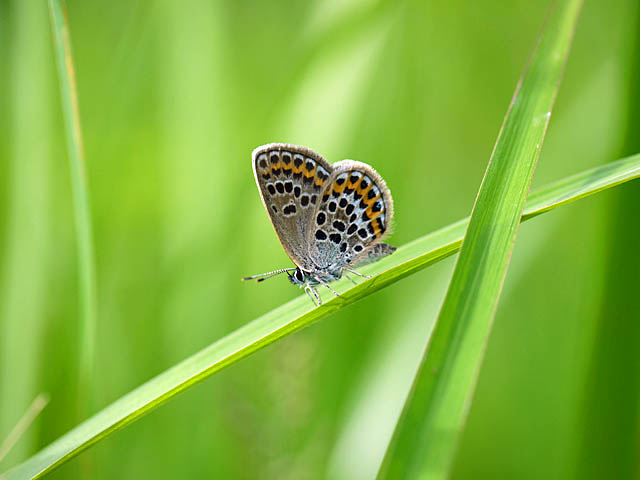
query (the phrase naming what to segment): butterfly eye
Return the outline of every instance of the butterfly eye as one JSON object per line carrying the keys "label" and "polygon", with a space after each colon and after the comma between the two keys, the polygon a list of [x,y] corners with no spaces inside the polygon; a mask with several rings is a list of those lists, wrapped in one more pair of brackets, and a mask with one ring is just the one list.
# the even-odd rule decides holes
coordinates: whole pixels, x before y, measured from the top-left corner
{"label": "butterfly eye", "polygon": [[297,281],[298,280],[299,282],[303,282],[304,279],[303,276],[302,272],[298,269],[297,269],[294,275]]}

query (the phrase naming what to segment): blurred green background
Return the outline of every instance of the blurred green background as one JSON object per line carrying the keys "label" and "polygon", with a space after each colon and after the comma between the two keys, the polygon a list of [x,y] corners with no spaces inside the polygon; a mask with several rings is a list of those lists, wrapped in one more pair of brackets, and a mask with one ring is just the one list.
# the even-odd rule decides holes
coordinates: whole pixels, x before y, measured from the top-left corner
{"label": "blurred green background", "polygon": [[[148,379],[270,309],[302,293],[281,277],[258,285],[240,283],[239,277],[290,265],[263,210],[251,172],[250,153],[255,146],[275,141],[307,145],[333,162],[347,157],[371,163],[387,181],[396,202],[395,232],[389,242],[398,246],[469,214],[506,108],[547,11],[547,2],[334,0],[305,2],[123,1],[104,2],[67,0],[93,213],[99,303],[95,376],[91,393],[95,412]],[[640,287],[640,185],[636,182],[554,211],[521,227],[456,466],[453,478],[639,478]],[[258,353],[191,390],[61,467],[50,478],[101,478],[374,479],[455,262],[450,258]],[[0,2],[0,436],[3,440],[38,392],[49,392],[51,403],[0,466],[1,472],[48,444],[82,420],[78,375],[79,336],[77,266],[69,173],[47,5],[44,0],[4,0]],[[639,150],[638,0],[586,2],[535,179],[534,187]]]}

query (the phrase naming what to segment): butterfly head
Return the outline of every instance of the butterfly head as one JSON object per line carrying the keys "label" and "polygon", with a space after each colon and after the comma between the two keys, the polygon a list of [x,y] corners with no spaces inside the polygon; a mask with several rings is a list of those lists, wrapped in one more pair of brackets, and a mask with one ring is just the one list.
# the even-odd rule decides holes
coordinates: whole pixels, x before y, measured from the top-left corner
{"label": "butterfly head", "polygon": [[287,272],[290,282],[296,285],[303,286],[307,284],[309,280],[309,276],[299,268],[296,268],[293,273]]}

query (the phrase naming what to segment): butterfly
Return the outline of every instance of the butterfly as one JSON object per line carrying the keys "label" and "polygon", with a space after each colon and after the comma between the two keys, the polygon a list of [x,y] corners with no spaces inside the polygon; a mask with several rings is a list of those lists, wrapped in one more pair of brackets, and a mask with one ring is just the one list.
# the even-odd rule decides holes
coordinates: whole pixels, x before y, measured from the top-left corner
{"label": "butterfly", "polygon": [[331,165],[321,155],[306,147],[280,143],[273,143],[256,148],[252,154],[253,171],[262,201],[281,244],[296,267],[280,269],[242,279],[260,282],[285,272],[292,283],[300,286],[316,306],[322,303],[315,286],[323,285],[336,295],[341,296],[328,284],[344,275],[353,283],[347,272],[369,278],[353,269],[375,261],[394,252],[397,248],[381,242],[389,230],[393,215],[393,201],[389,190],[380,175],[368,164],[351,160],[343,160]]}

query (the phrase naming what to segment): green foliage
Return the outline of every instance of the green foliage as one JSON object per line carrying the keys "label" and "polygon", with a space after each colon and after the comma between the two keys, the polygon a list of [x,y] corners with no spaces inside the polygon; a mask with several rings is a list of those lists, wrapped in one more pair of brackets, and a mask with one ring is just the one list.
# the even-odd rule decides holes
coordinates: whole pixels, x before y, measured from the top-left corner
{"label": "green foliage", "polygon": [[[294,478],[371,479],[379,467],[439,306],[453,262],[432,263],[457,252],[466,222],[423,235],[468,214],[508,100],[548,7],[542,2],[253,2],[86,2],[67,0],[95,240],[96,311],[95,366],[92,383],[82,385],[85,352],[92,350],[82,330],[87,264],[76,252],[88,223],[77,222],[68,165],[69,102],[64,100],[65,75],[57,76],[47,3],[11,0],[0,4],[0,60],[8,69],[0,78],[0,180],[0,439],[5,439],[38,393],[48,391],[51,402],[0,465],[3,472],[31,457],[21,468],[47,469],[97,440],[90,454],[60,466],[50,478]],[[617,396],[635,391],[631,363],[616,383],[605,372],[626,364],[613,324],[626,327],[627,346],[634,344],[632,324],[606,322],[607,313],[635,279],[623,266],[636,263],[639,254],[622,243],[632,211],[608,193],[557,210],[521,227],[452,476],[456,478],[601,478],[610,464],[627,473],[637,463],[632,448],[610,449],[610,438],[598,435],[584,442],[594,408],[602,431],[632,439],[635,409],[585,395],[610,385]],[[299,291],[280,278],[257,285],[241,284],[238,277],[290,264],[270,227],[251,177],[249,152],[270,140],[308,145],[334,161],[347,157],[371,163],[388,181],[397,207],[393,245],[406,245],[390,258],[369,267],[376,279],[345,291],[348,302],[377,293],[348,307],[326,295],[326,305],[313,313]],[[638,57],[633,35],[638,2],[617,0],[606,4],[586,3],[534,185],[549,185],[528,198],[524,219],[637,176],[637,156],[587,170],[621,155],[619,145],[638,134],[627,114],[630,87],[629,60]],[[215,371],[219,374],[115,435],[110,434]],[[261,350],[264,345],[333,312],[332,317]],[[599,470],[577,467],[585,456],[599,460]],[[94,399],[91,417],[79,410],[86,394]],[[613,261],[613,250],[629,257],[627,262]],[[258,348],[255,355],[220,371]],[[381,288],[411,273],[405,281]],[[605,343],[597,339],[608,326]]]}
{"label": "green foliage", "polygon": [[[78,453],[137,419],[181,392],[254,352],[331,314],[360,299],[372,294],[382,288],[441,260],[458,251],[470,219],[464,219],[398,249],[393,255],[361,270],[373,277],[355,286],[343,281],[336,287],[342,297],[332,297],[319,307],[313,309],[307,296],[303,295],[251,322],[146,383],[117,401],[68,433],[8,474],[7,479],[39,476],[60,465]],[[640,177],[640,154],[571,177],[533,193],[523,218],[531,218],[557,207],[633,179]]]}
{"label": "green foliage", "polygon": [[56,57],[60,86],[62,107],[70,168],[78,260],[80,311],[80,327],[81,337],[78,367],[80,372],[79,410],[85,415],[88,410],[87,404],[90,400],[87,395],[90,383],[94,381],[93,374],[96,319],[96,287],[92,224],[81,128],[78,106],[77,91],[68,22],[64,6],[64,0],[49,0],[54,49]]}
{"label": "green foliage", "polygon": [[511,102],[478,194],[448,291],[401,418],[388,451],[379,477],[389,479],[448,478],[470,406],[518,228],[563,72],[582,2],[578,0],[559,1],[555,6]]}

